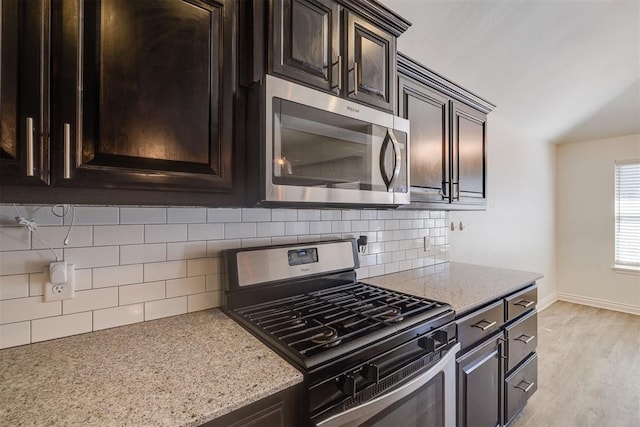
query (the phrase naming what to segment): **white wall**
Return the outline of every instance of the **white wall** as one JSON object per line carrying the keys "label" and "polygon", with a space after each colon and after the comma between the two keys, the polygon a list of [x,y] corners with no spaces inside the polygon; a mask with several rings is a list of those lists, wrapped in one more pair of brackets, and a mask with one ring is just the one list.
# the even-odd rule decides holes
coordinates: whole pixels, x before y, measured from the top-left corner
{"label": "white wall", "polygon": [[[450,212],[450,218],[456,225],[456,231],[449,231],[450,260],[544,273],[544,279],[539,281],[539,299],[552,298],[556,290],[555,235],[555,146],[532,138],[521,133],[519,125],[506,121],[498,109],[489,115],[488,128],[488,153],[487,180],[488,206],[486,211]],[[457,226],[461,220],[465,229],[460,232]]]}
{"label": "white wall", "polygon": [[614,259],[614,160],[640,159],[640,134],[621,137],[559,145],[557,149],[557,162],[558,174],[557,239],[558,289],[560,298],[640,313],[640,275],[619,273],[611,269]]}

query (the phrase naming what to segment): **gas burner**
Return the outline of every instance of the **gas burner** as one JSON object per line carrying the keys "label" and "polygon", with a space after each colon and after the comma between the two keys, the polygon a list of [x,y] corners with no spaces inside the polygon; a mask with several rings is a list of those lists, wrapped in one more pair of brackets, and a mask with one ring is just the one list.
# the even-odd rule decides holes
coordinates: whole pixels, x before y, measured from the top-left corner
{"label": "gas burner", "polygon": [[402,310],[396,307],[390,306],[384,309],[384,310],[378,317],[384,321],[388,322],[393,323],[401,322],[404,318],[401,314]]}
{"label": "gas burner", "polygon": [[303,327],[307,325],[307,321],[306,320],[301,318],[302,314],[299,312],[295,310],[291,310],[286,316],[289,320],[286,325],[290,327],[291,328],[299,328]]}
{"label": "gas burner", "polygon": [[326,348],[334,347],[340,344],[342,340],[341,339],[337,339],[339,334],[336,329],[328,326],[324,326],[319,332],[310,337],[311,342],[318,344],[322,344]]}

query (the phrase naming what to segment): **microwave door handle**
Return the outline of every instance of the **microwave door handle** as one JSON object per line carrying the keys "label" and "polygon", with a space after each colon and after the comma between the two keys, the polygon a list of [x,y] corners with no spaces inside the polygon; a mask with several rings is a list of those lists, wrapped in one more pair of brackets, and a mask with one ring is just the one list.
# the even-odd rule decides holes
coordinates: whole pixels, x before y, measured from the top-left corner
{"label": "microwave door handle", "polygon": [[388,188],[392,190],[399,175],[401,166],[401,156],[400,147],[396,137],[392,129],[388,129],[388,136],[392,143],[392,147],[394,152],[394,167],[391,179]]}

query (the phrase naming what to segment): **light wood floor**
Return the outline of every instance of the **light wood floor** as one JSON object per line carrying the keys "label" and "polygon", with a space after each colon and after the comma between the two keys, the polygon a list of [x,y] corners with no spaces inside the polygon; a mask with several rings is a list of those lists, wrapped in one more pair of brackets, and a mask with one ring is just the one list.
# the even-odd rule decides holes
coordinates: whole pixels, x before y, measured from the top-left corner
{"label": "light wood floor", "polygon": [[640,316],[639,316],[558,301],[540,313],[538,319],[538,390],[531,398],[521,414],[512,423],[509,427],[538,427],[542,426],[579,427],[591,426],[608,427],[640,427]]}

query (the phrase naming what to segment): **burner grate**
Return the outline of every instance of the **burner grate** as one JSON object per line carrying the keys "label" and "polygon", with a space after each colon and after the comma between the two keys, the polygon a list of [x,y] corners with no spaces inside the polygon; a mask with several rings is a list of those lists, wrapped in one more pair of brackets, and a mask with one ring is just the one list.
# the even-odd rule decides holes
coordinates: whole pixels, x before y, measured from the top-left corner
{"label": "burner grate", "polygon": [[352,283],[270,302],[237,309],[237,313],[266,333],[304,357],[309,357],[329,350],[375,331],[403,326],[403,322],[407,322],[436,308],[441,307],[440,303],[362,283]]}

